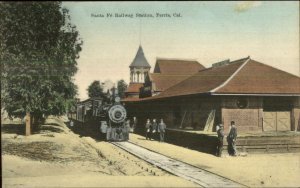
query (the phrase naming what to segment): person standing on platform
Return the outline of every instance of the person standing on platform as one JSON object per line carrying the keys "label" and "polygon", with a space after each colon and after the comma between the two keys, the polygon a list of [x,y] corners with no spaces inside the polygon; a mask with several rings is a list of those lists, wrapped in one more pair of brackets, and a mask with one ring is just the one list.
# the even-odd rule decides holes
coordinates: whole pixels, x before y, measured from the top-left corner
{"label": "person standing on platform", "polygon": [[128,119],[125,123],[125,129],[124,127],[125,132],[124,130],[125,140],[129,140],[129,133],[131,128],[130,127],[130,120]]}
{"label": "person standing on platform", "polygon": [[122,127],[117,127],[116,130],[116,136],[115,136],[118,141],[122,141],[124,139],[123,135],[124,137],[123,132],[123,131]]}
{"label": "person standing on platform", "polygon": [[151,137],[152,125],[149,118],[148,120],[147,118],[146,126],[145,124],[146,132],[146,140],[150,139],[151,141]]}
{"label": "person standing on platform", "polygon": [[227,137],[228,145],[228,151],[229,155],[233,156],[237,156],[236,143],[237,134],[237,130],[235,126],[235,122],[233,121],[231,121],[231,126],[229,134]]}
{"label": "person standing on platform", "polygon": [[166,125],[163,121],[163,120],[162,118],[158,126],[158,131],[160,136],[159,140],[160,138],[160,142],[164,142],[165,138],[165,133]]}
{"label": "person standing on platform", "polygon": [[100,135],[101,139],[106,139],[107,129],[108,128],[107,123],[106,121],[101,121],[100,124],[100,130],[101,134]]}
{"label": "person standing on platform", "polygon": [[155,118],[154,120],[153,118],[152,129],[152,137],[154,140],[157,139],[158,135],[157,137],[157,131],[158,125]]}
{"label": "person standing on platform", "polygon": [[132,131],[134,134],[136,126],[137,125],[137,121],[136,117],[133,117]]}
{"label": "person standing on platform", "polygon": [[215,154],[219,157],[223,156],[222,155],[223,146],[224,130],[224,129],[222,124],[219,124],[217,127],[218,142],[217,147],[217,154]]}

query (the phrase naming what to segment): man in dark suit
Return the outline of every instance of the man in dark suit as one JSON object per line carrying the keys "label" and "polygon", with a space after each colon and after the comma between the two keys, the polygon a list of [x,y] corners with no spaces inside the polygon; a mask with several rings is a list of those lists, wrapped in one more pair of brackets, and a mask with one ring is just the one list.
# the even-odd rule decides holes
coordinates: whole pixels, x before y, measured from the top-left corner
{"label": "man in dark suit", "polygon": [[131,128],[133,133],[135,132],[135,129],[137,125],[137,121],[136,117],[133,117],[133,123]]}
{"label": "man in dark suit", "polygon": [[223,144],[224,132],[223,125],[221,124],[220,123],[217,127],[218,141],[217,150],[217,154],[215,154],[219,157],[221,157],[223,148]]}
{"label": "man in dark suit", "polygon": [[228,145],[228,151],[229,155],[234,156],[238,155],[237,154],[236,146],[237,130],[235,126],[235,122],[233,121],[231,121],[231,126],[229,134],[227,137]]}
{"label": "man in dark suit", "polygon": [[151,140],[152,125],[149,118],[148,120],[147,118],[146,126],[145,124],[146,132],[146,140],[149,140],[147,139]]}
{"label": "man in dark suit", "polygon": [[157,131],[158,125],[155,118],[154,120],[153,118],[152,127],[152,134],[151,134],[153,139],[155,139],[153,140],[157,139],[158,135]]}
{"label": "man in dark suit", "polygon": [[163,120],[162,118],[158,126],[158,130],[160,137],[160,142],[164,142],[165,137],[165,133],[166,125],[163,121]]}

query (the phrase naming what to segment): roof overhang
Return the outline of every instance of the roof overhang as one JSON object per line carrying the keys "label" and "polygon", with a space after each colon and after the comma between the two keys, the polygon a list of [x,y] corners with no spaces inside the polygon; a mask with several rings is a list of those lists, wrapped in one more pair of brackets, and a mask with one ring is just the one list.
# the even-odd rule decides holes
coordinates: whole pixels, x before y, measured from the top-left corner
{"label": "roof overhang", "polygon": [[211,93],[211,95],[232,96],[292,96],[290,97],[295,96],[299,96],[300,98],[300,94],[283,94],[277,93],[279,94],[273,93]]}
{"label": "roof overhang", "polygon": [[153,97],[138,99],[140,100],[130,101],[123,101],[126,102],[144,102],[159,101],[164,100],[175,99],[181,97],[186,97],[205,96],[268,96],[272,97],[276,96],[281,97],[300,97],[300,94],[281,94],[263,93],[256,93],[258,94],[250,93],[218,93],[207,92],[203,93],[198,93],[182,95],[171,96],[163,97],[159,97],[159,95]]}

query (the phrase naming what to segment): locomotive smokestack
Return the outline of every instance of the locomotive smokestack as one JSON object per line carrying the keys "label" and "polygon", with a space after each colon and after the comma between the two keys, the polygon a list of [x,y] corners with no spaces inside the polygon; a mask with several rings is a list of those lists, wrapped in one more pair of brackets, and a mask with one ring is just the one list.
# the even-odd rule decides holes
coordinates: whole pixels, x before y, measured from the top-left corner
{"label": "locomotive smokestack", "polygon": [[118,89],[114,86],[112,89],[112,102],[115,103],[120,103],[120,98],[118,94]]}

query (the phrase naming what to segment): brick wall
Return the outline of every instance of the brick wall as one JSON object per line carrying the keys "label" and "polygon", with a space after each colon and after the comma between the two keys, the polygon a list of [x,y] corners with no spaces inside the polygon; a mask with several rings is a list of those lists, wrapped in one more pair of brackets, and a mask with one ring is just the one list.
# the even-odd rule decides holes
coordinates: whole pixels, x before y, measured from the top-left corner
{"label": "brick wall", "polygon": [[222,105],[221,114],[225,130],[225,133],[228,133],[231,121],[235,121],[235,123],[239,133],[244,132],[261,132],[262,130],[262,117],[263,113],[262,104],[262,98],[256,97],[244,97],[244,99],[246,99],[248,103],[246,107],[242,109],[238,107],[236,103],[239,98],[240,97],[224,97],[222,101]]}

